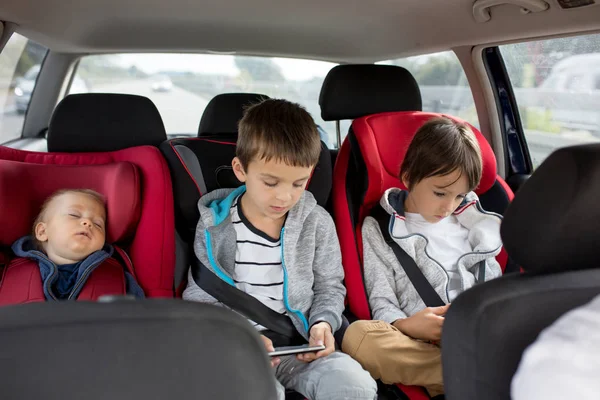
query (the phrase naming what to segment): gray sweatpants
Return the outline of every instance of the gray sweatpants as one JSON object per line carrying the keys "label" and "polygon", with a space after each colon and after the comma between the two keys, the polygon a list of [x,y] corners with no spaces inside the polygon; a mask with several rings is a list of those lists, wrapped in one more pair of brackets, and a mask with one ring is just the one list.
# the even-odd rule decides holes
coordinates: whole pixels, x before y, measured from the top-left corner
{"label": "gray sweatpants", "polygon": [[274,369],[277,381],[278,400],[285,400],[285,388],[293,390],[312,400],[344,400],[348,399],[367,400],[376,399],[377,393],[376,383],[367,371],[363,369],[359,363],[343,352],[336,351],[328,356],[316,360],[311,363],[307,363],[297,360],[295,356],[281,357],[281,363]]}

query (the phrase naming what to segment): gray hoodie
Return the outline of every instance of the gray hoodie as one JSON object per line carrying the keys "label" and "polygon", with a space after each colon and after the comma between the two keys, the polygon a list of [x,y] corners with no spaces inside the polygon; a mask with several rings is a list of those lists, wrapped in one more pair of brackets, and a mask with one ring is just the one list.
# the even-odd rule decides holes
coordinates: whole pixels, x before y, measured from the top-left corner
{"label": "gray hoodie", "polygon": [[[392,250],[385,242],[377,222],[373,217],[366,217],[362,229],[365,283],[373,318],[391,323],[398,319],[414,315],[426,307]],[[485,281],[502,275],[501,269],[494,257],[500,253],[502,245],[499,230],[502,217],[498,214],[487,212],[483,210],[475,193],[470,192],[454,213],[460,224],[469,230],[468,238],[473,251],[462,255],[458,261],[458,270],[461,280],[462,292],[476,283],[480,262],[485,261]],[[404,217],[404,202],[407,192],[394,188],[386,191],[379,204],[390,214],[390,233],[395,242],[413,259],[444,302],[448,303],[448,288],[449,278],[447,272],[439,262],[429,256],[427,251],[428,239],[420,234],[410,234],[407,229]]]}
{"label": "gray hoodie", "polygon": [[[284,226],[281,231],[284,303],[289,316],[298,332],[308,340],[309,328],[316,323],[324,321],[331,325],[333,332],[337,331],[341,325],[341,315],[344,308],[345,290],[343,283],[344,276],[341,261],[341,253],[334,223],[330,216],[322,207],[318,206],[312,194],[306,190],[298,202],[288,213]],[[232,278],[235,264],[236,242],[236,233],[230,217],[230,208],[234,199],[245,192],[245,185],[237,189],[224,189],[216,190],[202,197],[199,202],[200,219],[197,226],[194,244],[195,254],[199,261],[220,278],[231,285],[236,286]],[[218,301],[200,288],[193,279],[190,270],[188,274],[188,284],[183,294],[183,299],[221,305]]]}

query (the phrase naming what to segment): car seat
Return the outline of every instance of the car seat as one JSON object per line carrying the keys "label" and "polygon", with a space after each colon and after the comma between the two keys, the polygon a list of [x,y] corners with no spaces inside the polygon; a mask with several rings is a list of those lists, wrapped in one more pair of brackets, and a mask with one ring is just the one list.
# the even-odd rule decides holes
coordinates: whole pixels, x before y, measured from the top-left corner
{"label": "car seat", "polygon": [[[66,187],[94,187],[108,198],[109,239],[115,241],[127,252],[135,268],[136,278],[148,297],[173,297],[173,279],[175,260],[173,202],[171,181],[167,165],[156,145],[167,138],[158,110],[149,99],[139,96],[111,94],[82,94],[68,96],[59,103],[51,120],[48,133],[48,152],[29,152],[0,146],[0,160],[12,161],[10,168],[19,178],[11,176],[13,193],[21,193],[21,197],[14,197],[10,210],[17,214],[13,217],[20,228],[4,238],[0,244],[8,246],[11,239],[28,233],[41,201],[55,189]],[[136,172],[129,178],[114,172],[126,166]]]}
{"label": "car seat", "polygon": [[[325,78],[319,100],[322,118],[327,121],[354,120],[339,152],[334,168],[333,193],[334,215],[341,246],[349,306],[351,312],[359,319],[371,319],[371,314],[363,280],[361,224],[374,205],[378,203],[385,190],[391,187],[404,187],[398,176],[401,163],[412,138],[420,126],[426,121],[441,114],[421,112],[422,104],[419,88],[414,78],[406,69],[398,66],[371,65],[344,65],[333,68]],[[482,180],[476,191],[487,210],[502,213],[514,195],[496,172],[496,161],[493,151],[484,137],[476,128],[470,125],[481,147],[483,166]],[[422,398],[422,391],[403,387],[411,399]],[[501,265],[506,266],[506,255],[504,251],[499,258]]]}
{"label": "car seat", "polygon": [[[549,156],[522,187],[506,212],[501,228],[502,239],[509,254],[524,270],[524,274],[512,274],[478,285],[457,297],[446,316],[442,337],[442,359],[447,400],[509,400],[511,380],[518,367],[523,352],[536,338],[539,333],[567,312],[590,301],[600,293],[600,276],[597,239],[599,234],[600,208],[596,205],[600,191],[600,144],[562,148]],[[560,385],[564,382],[548,382],[547,385]]]}

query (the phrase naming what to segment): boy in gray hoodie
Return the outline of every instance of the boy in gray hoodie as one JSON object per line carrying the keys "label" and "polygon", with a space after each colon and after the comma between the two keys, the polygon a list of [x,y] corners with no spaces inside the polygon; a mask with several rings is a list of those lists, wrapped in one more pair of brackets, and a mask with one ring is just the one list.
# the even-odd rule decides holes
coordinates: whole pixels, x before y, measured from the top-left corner
{"label": "boy in gray hoodie", "polygon": [[[199,202],[200,215],[194,245],[195,254],[201,264],[224,281],[252,296],[274,311],[288,317],[298,333],[311,345],[323,344],[326,348],[318,353],[310,353],[273,360],[280,398],[284,398],[283,387],[294,390],[311,399],[375,399],[376,384],[366,371],[353,359],[335,349],[334,333],[341,327],[345,293],[339,245],[333,221],[327,212],[317,204],[312,194],[305,189],[321,151],[320,138],[312,117],[299,105],[282,100],[269,99],[248,108],[240,122],[236,154],[232,164],[235,176],[246,185],[234,190],[224,189],[214,191],[202,197]],[[183,294],[183,299],[221,305],[219,301],[200,288],[189,270],[188,285]],[[266,350],[272,350],[273,346],[265,327],[254,321],[250,321],[263,334]]]}
{"label": "boy in gray hoodie", "polygon": [[451,302],[461,293],[480,281],[492,279],[501,275],[501,269],[495,258],[502,246],[499,230],[501,217],[483,210],[473,190],[479,185],[482,173],[481,153],[477,140],[468,125],[445,118],[436,118],[425,123],[414,136],[401,166],[400,178],[409,191],[394,188],[387,190],[379,203],[389,215],[389,232],[392,238],[415,262],[446,306],[427,308],[391,248],[384,240],[378,222],[370,216],[365,219],[362,229],[364,253],[364,277],[370,305],[375,321],[357,321],[348,328],[342,344],[343,350],[359,361],[374,377],[388,383],[424,386],[432,396],[443,394],[441,355],[439,344],[445,314]]}

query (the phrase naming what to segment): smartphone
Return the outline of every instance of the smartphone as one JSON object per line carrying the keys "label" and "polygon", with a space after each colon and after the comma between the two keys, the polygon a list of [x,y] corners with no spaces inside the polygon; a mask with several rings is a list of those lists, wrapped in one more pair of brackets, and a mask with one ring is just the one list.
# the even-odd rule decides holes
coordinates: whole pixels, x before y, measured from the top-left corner
{"label": "smartphone", "polygon": [[318,352],[324,350],[326,347],[323,345],[311,346],[307,345],[295,346],[279,347],[275,348],[275,351],[267,353],[269,357],[276,357],[288,355],[305,353],[312,352]]}

